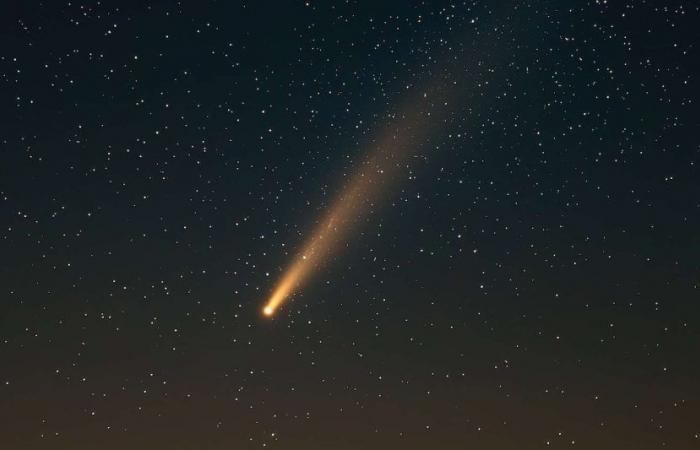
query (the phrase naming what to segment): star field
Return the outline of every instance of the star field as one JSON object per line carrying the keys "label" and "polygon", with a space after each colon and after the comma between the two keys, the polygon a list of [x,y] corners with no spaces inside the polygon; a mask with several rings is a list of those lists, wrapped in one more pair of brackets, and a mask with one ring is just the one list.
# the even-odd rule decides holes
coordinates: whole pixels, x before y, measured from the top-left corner
{"label": "star field", "polygon": [[[696,448],[700,446],[700,154],[698,93],[700,4],[687,0],[446,2],[369,0],[249,2],[184,0],[179,2],[12,2],[4,7],[0,60],[0,362],[0,449],[381,449]],[[346,186],[361,169],[372,173],[382,195],[361,195],[362,214],[352,214],[352,226],[271,319],[261,313],[266,300]],[[365,161],[389,130],[399,136],[402,158],[388,156],[381,170]],[[447,98],[433,95],[433,87],[450,90]]]}

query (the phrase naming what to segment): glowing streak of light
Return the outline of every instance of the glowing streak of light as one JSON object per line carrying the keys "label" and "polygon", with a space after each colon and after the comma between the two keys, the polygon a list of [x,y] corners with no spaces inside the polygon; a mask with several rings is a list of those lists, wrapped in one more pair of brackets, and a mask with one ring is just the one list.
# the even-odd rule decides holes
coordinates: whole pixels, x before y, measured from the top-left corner
{"label": "glowing streak of light", "polygon": [[432,87],[423,91],[409,99],[402,107],[398,108],[399,113],[387,115],[388,125],[381,134],[367,160],[360,166],[333,203],[327,214],[314,230],[273,290],[263,309],[264,316],[271,316],[327,258],[345,243],[352,226],[358,222],[380,202],[390,189],[390,184],[397,179],[402,168],[405,168],[409,159],[425,141],[431,129],[444,121],[443,117],[447,109],[449,95],[453,90],[444,88],[445,84],[444,80]]}

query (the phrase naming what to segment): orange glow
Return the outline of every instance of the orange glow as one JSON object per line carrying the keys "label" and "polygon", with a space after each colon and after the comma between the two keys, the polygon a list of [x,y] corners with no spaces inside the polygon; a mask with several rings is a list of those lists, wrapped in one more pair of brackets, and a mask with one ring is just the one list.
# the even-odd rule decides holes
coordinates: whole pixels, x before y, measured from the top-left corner
{"label": "orange glow", "polygon": [[349,233],[355,225],[369,213],[373,212],[384,196],[390,193],[391,184],[406,175],[409,160],[419,149],[423,145],[431,128],[441,122],[442,113],[446,112],[447,98],[448,91],[439,87],[428,91],[417,92],[397,114],[387,114],[388,125],[373,144],[374,148],[367,160],[362,163],[330,207],[329,211],[316,227],[273,290],[263,309],[264,315],[270,317],[310,276],[321,265],[347,241]]}

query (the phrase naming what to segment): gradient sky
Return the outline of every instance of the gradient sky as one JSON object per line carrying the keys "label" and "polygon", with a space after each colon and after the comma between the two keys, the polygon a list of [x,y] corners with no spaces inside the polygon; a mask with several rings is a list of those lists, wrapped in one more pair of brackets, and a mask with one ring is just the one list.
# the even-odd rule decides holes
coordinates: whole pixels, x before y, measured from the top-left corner
{"label": "gradient sky", "polygon": [[[13,2],[3,5],[0,52],[0,312],[0,449],[306,449],[686,449],[700,446],[700,207],[699,4],[691,1],[515,1],[510,2],[302,1],[185,1],[177,2]],[[262,317],[262,306],[353,179],[367,169],[391,130],[403,131],[394,151],[380,154],[392,168],[376,189],[356,191],[362,208],[350,208],[349,226],[273,318]],[[436,89],[447,94],[448,107],[419,95]]]}

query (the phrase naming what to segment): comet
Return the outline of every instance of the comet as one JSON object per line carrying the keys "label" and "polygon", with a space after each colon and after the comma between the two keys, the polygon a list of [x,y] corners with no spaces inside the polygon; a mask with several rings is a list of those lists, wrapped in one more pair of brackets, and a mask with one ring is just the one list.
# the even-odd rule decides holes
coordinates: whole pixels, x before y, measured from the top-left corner
{"label": "comet", "polygon": [[440,78],[423,90],[414,89],[405,95],[405,101],[392,113],[387,113],[385,125],[370,144],[370,150],[332,202],[326,213],[317,224],[290,263],[273,289],[262,310],[264,316],[272,317],[282,305],[316,273],[321,266],[346,245],[354,229],[389,196],[401,178],[402,170],[406,168],[411,158],[427,144],[432,130],[445,123],[450,104],[449,100],[456,84]]}

